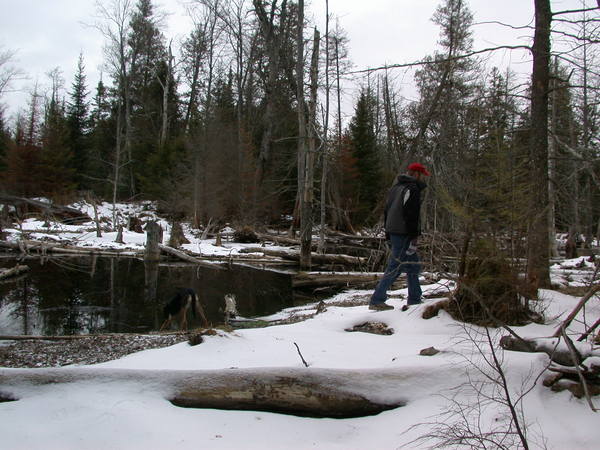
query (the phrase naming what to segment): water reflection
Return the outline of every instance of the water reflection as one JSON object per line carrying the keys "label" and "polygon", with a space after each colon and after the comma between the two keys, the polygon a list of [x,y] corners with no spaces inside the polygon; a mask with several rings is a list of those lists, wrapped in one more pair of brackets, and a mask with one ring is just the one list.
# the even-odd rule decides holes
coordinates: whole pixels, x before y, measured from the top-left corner
{"label": "water reflection", "polygon": [[[0,284],[0,335],[61,335],[112,332],[142,332],[158,330],[162,322],[162,307],[178,287],[191,287],[196,290],[205,309],[209,322],[216,324],[223,322],[224,295],[231,292],[237,296],[239,314],[248,317],[267,315],[306,301],[305,297],[296,297],[291,287],[290,275],[238,266],[225,270],[219,270],[182,264],[160,265],[129,258],[72,258],[30,259],[20,263],[30,266],[29,274],[17,280]],[[16,261],[12,259],[0,259],[0,267],[13,267]],[[200,326],[199,318],[188,317],[192,326]]]}

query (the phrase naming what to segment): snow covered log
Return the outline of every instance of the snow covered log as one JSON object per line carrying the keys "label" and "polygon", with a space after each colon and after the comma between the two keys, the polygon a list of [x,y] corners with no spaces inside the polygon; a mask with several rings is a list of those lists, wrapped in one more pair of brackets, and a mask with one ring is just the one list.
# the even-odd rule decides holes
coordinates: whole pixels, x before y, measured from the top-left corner
{"label": "snow covered log", "polygon": [[406,397],[399,395],[400,387],[407,382],[406,375],[397,371],[381,371],[301,368],[266,368],[189,371],[177,370],[139,370],[84,368],[65,368],[61,369],[0,369],[0,398],[17,400],[22,397],[35,395],[35,387],[59,383],[124,383],[138,390],[151,391],[180,407],[267,411],[313,417],[345,418],[372,415],[407,404]]}
{"label": "snow covered log", "polygon": [[[311,260],[314,264],[319,264],[324,265],[335,264],[356,266],[360,266],[366,258],[357,257],[345,255],[329,254],[312,253]],[[300,261],[300,252],[293,250],[286,251],[284,250],[273,250],[261,247],[257,247],[253,248],[246,248],[239,251],[242,253],[262,253],[269,256],[275,256],[287,260],[296,261]]]}
{"label": "snow covered log", "polygon": [[8,195],[4,194],[0,194],[0,205],[5,204],[12,205],[18,212],[17,214],[22,217],[28,212],[33,211],[45,216],[59,218],[63,223],[75,224],[88,222],[92,220],[89,216],[74,208],[54,204],[46,202]]}
{"label": "snow covered log", "polygon": [[200,259],[194,257],[187,254],[182,251],[176,249],[162,244],[158,244],[158,248],[163,252],[179,258],[185,261],[213,269],[219,270],[224,269],[220,265],[206,262]]}
{"label": "snow covered log", "polygon": [[589,346],[579,342],[573,343],[574,347],[573,351],[570,350],[568,345],[561,338],[541,338],[519,339],[513,336],[506,335],[502,337],[500,341],[500,346],[506,350],[522,352],[535,352],[546,353],[552,361],[563,366],[575,366],[580,364],[584,359],[594,356],[600,356],[600,351],[594,351],[590,350]]}
{"label": "snow covered log", "polygon": [[49,253],[59,254],[80,255],[88,256],[92,255],[101,256],[140,256],[143,252],[132,249],[107,249],[91,247],[76,247],[54,243],[49,243],[44,241],[22,240],[13,242],[0,241],[0,248],[16,250],[22,253],[36,252],[42,255]]}

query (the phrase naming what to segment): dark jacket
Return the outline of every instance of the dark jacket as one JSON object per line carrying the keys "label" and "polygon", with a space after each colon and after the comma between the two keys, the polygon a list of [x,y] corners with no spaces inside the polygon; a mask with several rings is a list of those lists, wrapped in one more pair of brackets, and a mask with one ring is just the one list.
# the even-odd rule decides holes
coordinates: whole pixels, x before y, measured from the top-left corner
{"label": "dark jacket", "polygon": [[400,175],[397,180],[395,185],[389,190],[384,213],[384,221],[386,233],[405,234],[411,237],[416,237],[420,235],[420,221],[421,191],[427,187],[425,183],[407,175]]}

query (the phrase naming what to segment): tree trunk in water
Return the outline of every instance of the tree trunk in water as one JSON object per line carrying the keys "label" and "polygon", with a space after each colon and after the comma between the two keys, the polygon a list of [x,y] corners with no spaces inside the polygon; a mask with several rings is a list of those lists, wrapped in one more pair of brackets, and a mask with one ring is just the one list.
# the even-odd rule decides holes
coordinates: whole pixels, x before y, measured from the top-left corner
{"label": "tree trunk in water", "polygon": [[549,0],[535,0],[535,31],[533,47],[533,59],[531,113],[530,177],[536,185],[531,188],[531,214],[528,239],[528,262],[527,279],[533,288],[550,287],[549,262],[550,245],[549,241],[548,204],[548,107],[549,85],[550,41],[550,30],[552,17]]}
{"label": "tree trunk in water", "polygon": [[154,221],[150,221],[146,226],[147,239],[146,244],[144,260],[149,261],[158,261],[160,258],[160,246],[162,243],[162,229],[158,223]]}

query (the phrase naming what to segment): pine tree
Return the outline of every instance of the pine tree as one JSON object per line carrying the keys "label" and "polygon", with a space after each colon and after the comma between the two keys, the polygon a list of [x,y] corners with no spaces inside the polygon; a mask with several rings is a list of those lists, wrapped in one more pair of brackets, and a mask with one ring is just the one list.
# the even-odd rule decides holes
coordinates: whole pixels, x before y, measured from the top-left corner
{"label": "pine tree", "polygon": [[88,116],[89,106],[87,99],[88,94],[85,82],[84,66],[83,55],[80,53],[77,70],[70,94],[70,100],[67,107],[67,119],[69,131],[69,136],[70,146],[72,150],[72,165],[76,175],[76,181],[78,189],[83,189],[88,185],[86,176],[88,172],[89,159],[88,152],[88,146],[89,120]]}
{"label": "pine tree", "polygon": [[380,200],[381,192],[381,169],[379,161],[377,140],[374,129],[375,105],[374,98],[368,90],[363,89],[356,104],[355,113],[349,126],[349,133],[351,142],[352,154],[356,161],[356,167],[358,171],[356,209],[353,215],[357,224],[363,224],[367,221],[373,222],[376,216],[372,213]]}
{"label": "pine tree", "polygon": [[41,190],[40,194],[64,201],[76,189],[75,172],[73,168],[73,154],[69,144],[70,132],[64,104],[59,102],[54,92],[46,109],[45,118],[42,130],[41,177]]}
{"label": "pine tree", "polygon": [[88,184],[98,196],[109,198],[112,191],[112,186],[107,182],[110,178],[114,170],[112,163],[115,159],[113,154],[115,147],[115,138],[114,131],[116,127],[115,121],[116,113],[110,102],[108,90],[101,79],[97,85],[95,95],[92,102],[92,108],[90,116],[90,129],[88,139],[88,161],[89,179]]}
{"label": "pine tree", "polygon": [[164,38],[159,28],[152,0],[138,0],[130,22],[130,31],[127,42],[129,51],[130,68],[130,92],[131,100],[132,144],[131,153],[132,163],[127,166],[130,172],[131,194],[138,194],[139,182],[152,176],[147,163],[154,153],[159,152],[159,142],[160,122],[162,115],[163,91],[157,77],[166,76],[167,52],[164,43]]}

